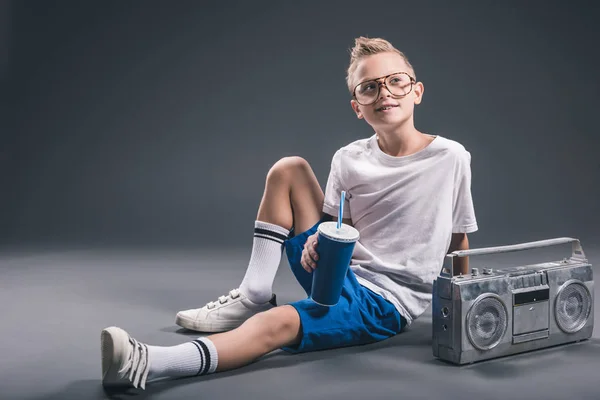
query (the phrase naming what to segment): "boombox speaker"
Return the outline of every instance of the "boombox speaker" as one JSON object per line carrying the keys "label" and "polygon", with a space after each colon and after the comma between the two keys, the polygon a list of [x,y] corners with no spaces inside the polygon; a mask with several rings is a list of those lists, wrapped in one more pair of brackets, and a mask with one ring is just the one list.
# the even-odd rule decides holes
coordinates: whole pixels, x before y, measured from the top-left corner
{"label": "boombox speaker", "polygon": [[[589,339],[593,330],[594,287],[592,266],[586,258],[579,240],[571,238],[557,238],[513,245],[457,251],[448,254],[445,258],[441,272],[433,284],[432,314],[433,340],[433,356],[455,364],[464,364]],[[532,249],[572,243],[572,257],[558,261],[496,269],[485,268],[480,272],[478,268],[472,268],[470,275],[453,276],[453,268],[456,258]]]}

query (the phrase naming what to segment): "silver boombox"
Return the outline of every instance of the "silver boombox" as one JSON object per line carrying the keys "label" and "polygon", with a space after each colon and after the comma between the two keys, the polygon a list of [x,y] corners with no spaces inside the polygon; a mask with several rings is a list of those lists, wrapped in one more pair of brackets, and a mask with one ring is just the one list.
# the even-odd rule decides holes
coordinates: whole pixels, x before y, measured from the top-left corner
{"label": "silver boombox", "polygon": [[[466,250],[452,252],[445,257],[441,272],[433,284],[432,314],[433,340],[433,356],[455,364],[464,364],[589,339],[593,330],[594,287],[592,266],[587,260],[578,239],[569,238],[557,238],[513,245]],[[456,257],[463,257],[525,250],[568,243],[572,243],[572,253],[570,258],[552,262],[496,269],[485,268],[481,271],[473,267],[470,275],[453,276],[453,262]]]}

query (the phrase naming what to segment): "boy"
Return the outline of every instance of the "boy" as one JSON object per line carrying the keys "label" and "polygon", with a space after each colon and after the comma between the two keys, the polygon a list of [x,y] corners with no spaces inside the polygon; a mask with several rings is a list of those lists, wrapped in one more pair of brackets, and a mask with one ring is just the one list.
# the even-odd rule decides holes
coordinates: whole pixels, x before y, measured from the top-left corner
{"label": "boy", "polygon": [[[359,37],[355,42],[347,75],[347,84],[352,95],[351,106],[359,119],[364,119],[376,132],[371,138],[358,140],[338,150],[333,157],[324,195],[309,165],[299,157],[281,159],[269,171],[255,226],[253,248],[248,268],[239,288],[201,308],[181,311],[177,315],[176,324],[193,330],[219,333],[175,346],[164,347],[140,343],[118,327],[105,328],[101,334],[103,385],[108,386],[124,384],[144,388],[147,380],[200,375],[241,367],[278,348],[294,353],[373,343],[394,336],[426,310],[431,300],[432,283],[440,269],[445,253],[468,248],[467,233],[478,230],[471,195],[470,153],[459,143],[442,137],[421,133],[414,126],[413,107],[421,102],[424,88],[404,54],[384,40]],[[347,191],[342,222],[355,226],[360,233],[339,303],[332,307],[321,306],[308,299],[277,307],[272,285],[284,246],[293,272],[308,296],[311,290],[311,274],[318,260],[317,225],[325,220],[336,220],[341,190]],[[463,257],[455,272],[468,272],[468,260]]]}

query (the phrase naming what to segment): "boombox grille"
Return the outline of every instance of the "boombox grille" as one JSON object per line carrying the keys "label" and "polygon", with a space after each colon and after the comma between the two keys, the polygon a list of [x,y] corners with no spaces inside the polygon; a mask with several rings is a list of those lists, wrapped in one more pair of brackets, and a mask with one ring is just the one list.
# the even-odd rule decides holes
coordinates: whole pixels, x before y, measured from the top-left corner
{"label": "boombox grille", "polygon": [[591,295],[586,286],[576,281],[566,282],[556,297],[555,308],[555,315],[556,321],[560,329],[567,333],[573,333],[578,331],[585,326],[590,314],[592,303]]}
{"label": "boombox grille", "polygon": [[468,337],[473,346],[480,350],[489,350],[496,346],[500,341],[504,335],[507,329],[508,315],[505,306],[499,298],[491,294],[489,295],[484,295],[475,301],[466,318],[467,332]]}

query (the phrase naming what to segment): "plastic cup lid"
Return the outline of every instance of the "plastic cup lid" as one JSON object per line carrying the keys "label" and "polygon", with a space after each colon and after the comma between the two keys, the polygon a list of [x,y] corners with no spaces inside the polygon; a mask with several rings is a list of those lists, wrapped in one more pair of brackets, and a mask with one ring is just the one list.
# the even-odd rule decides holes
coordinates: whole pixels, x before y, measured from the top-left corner
{"label": "plastic cup lid", "polygon": [[319,233],[329,238],[329,239],[344,242],[353,242],[358,240],[360,236],[358,230],[351,226],[342,223],[340,229],[337,229],[337,222],[333,221],[328,221],[320,224],[318,228]]}

